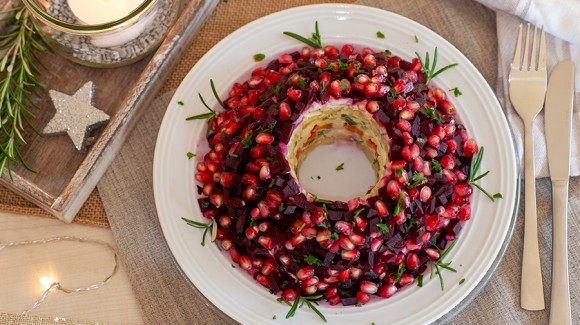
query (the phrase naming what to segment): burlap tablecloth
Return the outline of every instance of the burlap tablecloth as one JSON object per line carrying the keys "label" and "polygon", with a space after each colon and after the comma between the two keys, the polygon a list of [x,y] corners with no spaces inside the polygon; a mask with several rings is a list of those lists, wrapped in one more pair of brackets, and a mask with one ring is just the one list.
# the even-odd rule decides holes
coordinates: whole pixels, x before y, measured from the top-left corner
{"label": "burlap tablecloth", "polygon": [[[157,219],[152,190],[152,164],[155,141],[160,123],[171,94],[166,94],[158,99],[143,118],[98,186],[99,192],[123,261],[140,304],[146,324],[220,324],[233,322],[223,317],[201,296],[181,272],[166,244]],[[537,180],[537,196],[539,237],[546,302],[546,311],[528,312],[519,307],[520,270],[523,235],[523,213],[519,213],[513,239],[503,261],[489,283],[466,309],[449,323],[456,324],[546,324],[548,318],[551,271],[551,203],[550,183],[548,179]],[[497,68],[497,47],[495,29],[495,13],[476,3],[463,0],[444,0],[436,2],[428,0],[397,1],[393,0],[361,0],[356,3],[379,7],[408,17],[430,28],[452,43],[473,62],[494,89],[496,84]],[[219,5],[165,86],[163,92],[174,90],[196,61],[217,42],[239,27],[260,17],[289,7],[326,1],[294,0],[290,1],[248,0],[224,0]],[[577,303],[580,293],[579,268],[574,262],[579,260],[577,237],[579,228],[580,178],[573,178],[570,185],[570,277],[573,320],[580,320],[580,307]],[[0,210],[3,202],[0,194]]]}

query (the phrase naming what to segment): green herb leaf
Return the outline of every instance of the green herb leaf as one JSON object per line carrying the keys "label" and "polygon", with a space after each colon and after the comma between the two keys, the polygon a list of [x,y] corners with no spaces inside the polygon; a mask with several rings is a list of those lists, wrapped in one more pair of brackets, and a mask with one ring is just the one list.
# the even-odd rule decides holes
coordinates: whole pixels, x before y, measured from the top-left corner
{"label": "green herb leaf", "polygon": [[418,37],[415,35],[414,36],[415,43],[418,43],[419,41]]}
{"label": "green herb leaf", "polygon": [[438,115],[435,109],[430,107],[425,107],[426,112],[426,116],[430,119],[438,121],[441,121],[441,119]]}
{"label": "green herb leaf", "polygon": [[401,210],[403,206],[403,203],[404,197],[403,193],[399,194],[399,195],[397,199],[397,203],[394,209],[393,214],[394,216],[398,215]]}
{"label": "green herb leaf", "polygon": [[195,155],[197,154],[190,153],[192,152],[187,152],[186,156],[187,156],[188,159],[190,159],[197,156]]}
{"label": "green herb leaf", "polygon": [[255,62],[259,62],[263,60],[265,57],[265,55],[261,53],[257,53],[259,54],[255,54],[254,53],[253,58]]}
{"label": "green herb leaf", "polygon": [[454,87],[456,88],[449,89],[449,91],[453,91],[455,97],[458,97],[463,94],[462,93],[458,88],[459,87]]}
{"label": "green herb leaf", "polygon": [[393,280],[395,283],[399,281],[402,275],[406,269],[404,261],[403,263],[399,264],[397,273],[395,275]]}
{"label": "green herb leaf", "polygon": [[214,95],[214,96],[222,108],[227,109],[226,105],[223,103],[218,94],[215,87],[214,83],[212,79],[210,79],[210,83],[212,91]]}
{"label": "green herb leaf", "polygon": [[433,63],[434,64],[430,65],[429,57],[429,53],[426,51],[425,58],[424,62],[422,58],[416,51],[415,53],[417,57],[421,63],[423,67],[424,78],[424,82],[427,83],[438,75],[449,69],[454,67],[458,65],[457,63],[451,64],[444,67],[436,71],[435,72],[438,55],[438,50],[436,46],[433,57]]}
{"label": "green herb leaf", "polygon": [[503,198],[502,193],[497,193],[492,195],[484,189],[478,184],[474,183],[477,181],[488,175],[490,171],[486,171],[486,172],[478,176],[476,176],[480,168],[483,157],[485,150],[482,146],[479,151],[473,154],[471,161],[469,175],[467,181],[467,183],[472,185],[481,191],[485,195],[493,202],[497,199]]}
{"label": "green herb leaf", "polygon": [[424,184],[428,181],[426,177],[422,174],[416,171],[414,173],[409,180],[405,182],[405,183],[409,189],[411,189]]}
{"label": "green herb leaf", "polygon": [[215,116],[215,113],[209,112],[211,113],[205,113],[193,116],[187,117],[186,120],[192,120],[207,119],[211,118]]}
{"label": "green herb leaf", "polygon": [[320,33],[319,32],[318,23],[316,20],[315,25],[315,31],[310,38],[306,38],[295,33],[291,32],[283,32],[283,34],[289,36],[310,46],[314,48],[322,48],[321,39]]}
{"label": "green herb leaf", "polygon": [[363,208],[361,208],[355,211],[354,213],[354,217],[358,216],[359,214],[365,210],[364,206]]}
{"label": "green herb leaf", "polygon": [[252,139],[253,134],[252,130],[250,130],[245,138],[241,141],[243,148],[247,149],[251,147],[253,139],[253,137]]}
{"label": "green herb leaf", "polygon": [[342,163],[336,167],[336,169],[337,171],[344,170],[344,162]]}
{"label": "green herb leaf", "polygon": [[352,126],[358,125],[358,123],[353,120],[349,115],[345,114],[341,114],[341,118],[348,124]]}
{"label": "green herb leaf", "polygon": [[382,32],[378,31],[377,32],[376,34],[377,38],[382,39],[386,38],[385,37],[385,36]]}
{"label": "green herb leaf", "polygon": [[304,261],[310,265],[318,266],[322,266],[324,265],[323,261],[319,258],[315,256],[308,252],[304,257]]}
{"label": "green herb leaf", "polygon": [[180,106],[184,106],[184,102],[183,101],[179,101],[176,103]]}
{"label": "green herb leaf", "polygon": [[465,278],[463,278],[459,281],[459,285],[461,285],[465,282]]}
{"label": "green herb leaf", "polygon": [[422,287],[423,285],[423,275],[419,275],[417,278],[418,282],[418,287]]}
{"label": "green herb leaf", "polygon": [[390,233],[389,232],[389,228],[387,224],[381,223],[377,223],[377,227],[379,228],[379,233],[384,234]]}
{"label": "green herb leaf", "polygon": [[325,322],[327,322],[327,320],[323,314],[307,299],[305,299],[306,305],[311,309]]}
{"label": "green herb leaf", "polygon": [[286,316],[286,319],[290,318],[294,316],[297,309],[300,301],[300,297],[297,297],[294,302]]}
{"label": "green herb leaf", "polygon": [[432,162],[432,166],[435,171],[439,173],[442,171],[442,167],[440,163],[438,163],[440,162],[434,159],[432,159],[431,162]]}

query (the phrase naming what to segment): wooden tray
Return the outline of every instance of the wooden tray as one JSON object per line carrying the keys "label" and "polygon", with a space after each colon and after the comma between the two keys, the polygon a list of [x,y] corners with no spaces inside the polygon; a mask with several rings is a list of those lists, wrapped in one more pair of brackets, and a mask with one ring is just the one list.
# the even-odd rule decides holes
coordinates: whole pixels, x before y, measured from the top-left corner
{"label": "wooden tray", "polygon": [[[24,132],[28,143],[23,149],[23,155],[28,164],[37,171],[32,173],[21,166],[13,166],[13,182],[6,173],[0,178],[1,184],[23,196],[64,221],[71,222],[112,161],[144,110],[156,95],[177,64],[182,54],[189,46],[219,1],[211,0],[185,0],[180,16],[157,51],[140,62],[122,68],[108,69],[97,69],[85,67],[71,62],[51,52],[42,53],[41,60],[46,67],[39,79],[41,83],[47,90],[52,89],[68,94],[72,94],[88,81],[94,81],[95,89],[93,101],[96,107],[107,113],[111,118],[107,125],[98,131],[98,136],[94,144],[85,153],[77,151],[67,135],[40,137],[30,130]],[[41,131],[55,113],[55,109],[48,95],[39,98],[38,103],[41,109],[37,113],[33,124]]]}

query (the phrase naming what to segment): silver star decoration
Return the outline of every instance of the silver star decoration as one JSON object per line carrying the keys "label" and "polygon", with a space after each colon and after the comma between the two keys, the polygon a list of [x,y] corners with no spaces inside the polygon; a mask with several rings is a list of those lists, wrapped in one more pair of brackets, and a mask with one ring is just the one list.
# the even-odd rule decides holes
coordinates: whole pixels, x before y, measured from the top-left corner
{"label": "silver star decoration", "polygon": [[50,135],[67,133],[73,142],[77,150],[82,150],[86,142],[88,134],[95,128],[105,123],[109,120],[109,116],[102,111],[92,106],[93,88],[93,82],[89,81],[74,94],[70,96],[54,90],[50,90],[49,94],[56,109],[56,113],[43,130],[44,135]]}

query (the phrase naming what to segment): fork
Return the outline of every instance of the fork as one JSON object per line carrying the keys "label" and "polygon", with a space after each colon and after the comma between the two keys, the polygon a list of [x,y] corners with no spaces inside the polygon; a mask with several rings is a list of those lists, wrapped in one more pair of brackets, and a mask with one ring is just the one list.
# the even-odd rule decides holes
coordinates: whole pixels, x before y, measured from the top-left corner
{"label": "fork", "polygon": [[[525,220],[521,283],[521,308],[528,310],[541,310],[545,309],[542,277],[541,272],[537,228],[535,176],[534,149],[532,132],[534,119],[543,107],[547,86],[546,58],[545,57],[546,47],[543,26],[541,30],[539,50],[536,61],[536,43],[538,28],[534,27],[533,37],[530,31],[530,24],[528,24],[526,33],[523,57],[521,57],[522,39],[522,26],[520,24],[516,47],[509,77],[509,97],[516,111],[523,121],[524,125],[525,203]],[[530,38],[533,42],[529,47]],[[529,51],[531,47],[531,58]]]}

